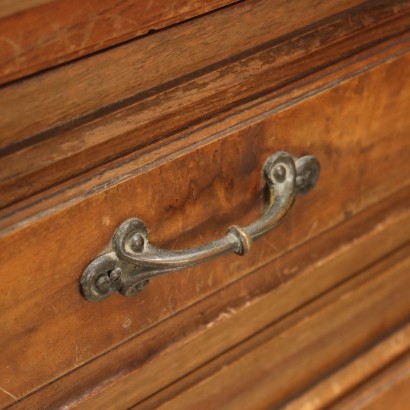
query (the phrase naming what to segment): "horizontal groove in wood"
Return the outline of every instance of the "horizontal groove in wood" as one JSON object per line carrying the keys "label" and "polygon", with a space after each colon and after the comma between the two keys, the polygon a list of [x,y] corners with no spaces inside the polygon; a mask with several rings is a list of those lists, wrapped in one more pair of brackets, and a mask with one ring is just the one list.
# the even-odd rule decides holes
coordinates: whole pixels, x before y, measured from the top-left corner
{"label": "horizontal groove in wood", "polygon": [[[52,407],[70,405],[86,399],[86,407],[97,408],[104,403],[104,409],[113,398],[118,407],[128,406],[143,399],[190,372],[224,351],[264,328],[270,323],[285,317],[291,312],[362,270],[410,239],[410,215],[407,206],[410,192],[402,192],[389,199],[286,254],[279,259],[221,290],[116,348],[96,360],[90,362],[29,396],[14,407],[15,409],[34,408],[46,398]],[[278,278],[282,285],[278,287]]]}
{"label": "horizontal groove in wood", "polygon": [[359,388],[344,399],[330,407],[331,410],[383,410],[387,409],[394,410],[403,410],[407,408],[410,398],[410,352],[407,352],[388,367],[365,382]]}
{"label": "horizontal groove in wood", "polygon": [[[8,114],[1,117],[0,128],[1,133],[0,147],[26,139],[55,126],[125,100],[159,86],[217,63],[258,46],[304,26],[333,14],[334,9],[342,11],[341,5],[350,1],[337,1],[338,5],[330,8],[323,6],[322,14],[312,7],[304,7],[305,13],[292,14],[304,4],[305,0],[292,0],[272,8],[272,0],[250,0],[233,7],[154,34],[79,61],[4,87],[0,91],[1,111]],[[401,11],[406,0],[395,0]],[[33,95],[39,95],[33,106]],[[282,19],[283,13],[291,17]],[[272,24],[276,29],[272,33]],[[247,30],[242,29],[246,23]]]}
{"label": "horizontal groove in wood", "polygon": [[[11,207],[1,213],[0,220],[0,228],[4,234],[8,231],[16,229],[20,226],[30,223],[33,219],[53,214],[106,190],[111,191],[113,187],[125,184],[129,184],[128,180],[181,156],[186,155],[204,145],[211,144],[233,132],[237,132],[242,129],[263,120],[276,113],[288,109],[292,106],[342,84],[357,76],[361,76],[368,70],[373,70],[378,66],[386,63],[395,64],[407,50],[408,40],[406,35],[359,54],[321,72],[317,75],[313,74],[307,78],[293,84],[280,94],[257,99],[253,102],[244,105],[242,110],[226,116],[218,116],[213,120],[207,122],[204,126],[196,127],[188,132],[178,133],[177,138],[165,144],[158,144],[140,151],[136,154],[130,154],[119,161],[115,161],[111,164],[100,168],[98,172],[90,172],[73,181],[69,181],[20,204]],[[407,118],[406,117],[401,116],[393,122],[397,125]],[[285,142],[280,149],[292,149],[287,147],[289,143]],[[393,112],[400,114],[400,110],[397,106],[386,118]],[[397,93],[406,92],[406,87],[402,88]],[[313,136],[318,131],[312,131]],[[306,126],[301,122],[300,127]],[[400,177],[394,181],[401,181]],[[128,188],[128,192],[134,188]],[[368,108],[369,113],[373,110]]]}
{"label": "horizontal groove in wood", "polygon": [[[55,136],[50,135],[44,140],[32,139],[33,144],[0,158],[0,181],[1,207],[7,206],[105,163],[134,150],[143,148],[147,145],[172,137],[200,121],[206,120],[236,106],[236,110],[246,101],[275,90],[280,90],[288,84],[349,55],[356,53],[374,42],[398,33],[408,27],[410,17],[399,13],[406,9],[406,5],[387,4],[365,11],[361,10],[325,24],[320,29],[316,28],[274,45],[252,55],[180,84],[144,97],[128,106],[111,113],[104,113],[101,118],[67,130],[56,129]],[[24,100],[7,105],[17,112],[16,106],[24,107]],[[9,134],[14,125],[3,124]],[[43,109],[54,117],[54,110]],[[12,118],[4,116],[6,122],[13,122]],[[36,121],[44,115],[32,116]],[[27,94],[27,102],[31,102],[31,95]],[[55,104],[46,100],[45,104]],[[21,119],[15,123],[22,124]]]}
{"label": "horizontal groove in wood", "polygon": [[164,0],[141,1],[125,0],[110,1],[106,0],[37,0],[1,0],[0,7],[1,46],[0,51],[0,84],[46,69],[148,33],[220,8],[238,1],[234,0]]}
{"label": "horizontal groove in wood", "polygon": [[275,408],[283,399],[332,368],[353,356],[365,346],[408,319],[410,315],[410,306],[407,299],[407,289],[410,284],[410,270],[409,245],[378,264],[327,294],[300,312],[299,320],[291,326],[283,329],[280,322],[267,329],[204,366],[207,369],[200,369],[201,375],[194,385],[163,402],[152,399],[151,405],[139,405],[134,408],[145,410],[152,409],[209,409],[216,403],[223,409],[235,409],[252,404],[252,408]]}
{"label": "horizontal groove in wood", "polygon": [[[407,93],[403,68],[408,66],[408,56],[397,56],[310,96],[280,112],[271,113],[238,129],[228,128],[227,132],[206,144],[195,147],[117,184],[70,204],[2,233],[0,250],[8,255],[0,269],[3,280],[0,284],[1,299],[0,320],[5,334],[0,340],[1,386],[19,398],[77,368],[121,343],[270,261],[405,187],[410,174],[405,147],[409,118],[401,115]],[[166,244],[175,248],[185,248],[220,236],[230,224],[251,221],[260,213],[262,186],[260,171],[266,156],[279,149],[298,155],[308,151],[318,156],[324,167],[320,181],[312,193],[296,203],[291,216],[269,237],[258,243],[257,251],[244,258],[230,256],[206,265],[158,279],[135,299],[114,297],[101,304],[90,304],[83,300],[78,289],[78,279],[87,263],[104,249],[116,227],[121,221],[133,215],[143,218],[151,231],[153,243]],[[366,167],[359,172],[346,161],[357,156],[363,163],[376,162],[380,168]],[[30,374],[19,373],[19,365],[32,362]],[[336,95],[340,105],[331,104]],[[392,88],[392,77],[398,82]],[[281,276],[274,276],[280,284]],[[392,157],[396,166],[390,166]],[[58,343],[59,350],[52,349]]]}
{"label": "horizontal groove in wood", "polygon": [[[406,95],[404,67],[408,67],[408,56],[401,56],[352,77],[283,110],[237,130],[230,129],[218,138],[177,156],[131,178],[60,209],[2,233],[0,249],[7,256],[0,268],[1,277],[0,324],[4,331],[0,343],[1,385],[18,398],[79,367],[117,345],[263,265],[405,187],[410,174],[405,147],[409,118],[401,114]],[[232,256],[152,281],[145,291],[135,298],[114,297],[100,304],[87,303],[79,294],[78,281],[85,266],[106,247],[112,234],[119,223],[131,216],[138,216],[148,224],[153,244],[164,244],[174,248],[184,248],[219,237],[231,223],[248,223],[260,215],[263,186],[260,171],[267,156],[278,149],[284,149],[296,155],[311,151],[322,163],[322,178],[311,194],[296,202],[291,215],[275,232],[258,242],[257,250],[242,258]],[[360,172],[349,164],[350,159],[358,157],[363,164],[377,162],[379,167],[363,167]],[[18,372],[21,365],[32,362],[30,374]],[[336,96],[340,99],[337,106],[330,103]],[[392,87],[392,77],[398,82]],[[281,277],[274,275],[279,284]],[[52,349],[58,343],[59,350]]]}
{"label": "horizontal groove in wood", "polygon": [[[289,109],[293,105],[322,93],[370,70],[374,70],[376,66],[387,63],[395,64],[394,60],[400,59],[407,49],[408,40],[406,35],[399,40],[394,40],[373,48],[321,72],[319,75],[313,74],[306,79],[296,82],[282,94],[260,98],[254,102],[246,104],[241,111],[233,113],[225,117],[218,116],[215,120],[207,122],[205,126],[195,127],[189,132],[178,133],[178,138],[165,145],[161,144],[139,151],[137,155],[131,154],[96,172],[87,173],[83,177],[70,181],[3,211],[0,215],[0,231],[2,235],[29,223],[39,216],[44,217],[68,207],[74,206],[78,202],[123,183],[139,174],[144,173],[167,162],[189,153],[201,146],[209,144],[243,128],[262,120],[280,111]],[[400,92],[405,91],[407,87],[403,87]]]}
{"label": "horizontal groove in wood", "polygon": [[349,396],[359,386],[367,382],[380,372],[384,372],[395,360],[401,361],[410,349],[410,322],[374,345],[354,359],[332,373],[328,374],[318,383],[300,394],[283,405],[283,410],[318,410],[326,408],[331,408],[331,405],[345,396]]}

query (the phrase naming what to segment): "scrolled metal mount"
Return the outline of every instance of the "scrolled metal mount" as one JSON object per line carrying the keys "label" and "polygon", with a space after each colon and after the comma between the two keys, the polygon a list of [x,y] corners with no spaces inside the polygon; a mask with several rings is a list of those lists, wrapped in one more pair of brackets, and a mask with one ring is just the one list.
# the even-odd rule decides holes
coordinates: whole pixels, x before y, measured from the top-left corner
{"label": "scrolled metal mount", "polygon": [[151,278],[174,271],[197,265],[228,253],[235,253],[239,255],[245,255],[250,249],[254,241],[264,235],[276,226],[286,216],[294,201],[295,196],[305,194],[313,188],[319,176],[320,170],[319,162],[315,157],[308,155],[296,159],[284,152],[277,152],[268,158],[263,167],[263,176],[269,188],[271,196],[270,204],[266,212],[256,221],[246,227],[231,226],[224,237],[199,246],[184,250],[171,251],[158,248],[150,244],[146,226],[140,219],[134,218],[128,219],[119,226],[112,239],[112,251],[98,257],[89,264],[83,273],[80,281],[81,291],[85,298],[90,301],[96,301],[104,299],[117,291],[125,296],[131,296],[143,290]]}

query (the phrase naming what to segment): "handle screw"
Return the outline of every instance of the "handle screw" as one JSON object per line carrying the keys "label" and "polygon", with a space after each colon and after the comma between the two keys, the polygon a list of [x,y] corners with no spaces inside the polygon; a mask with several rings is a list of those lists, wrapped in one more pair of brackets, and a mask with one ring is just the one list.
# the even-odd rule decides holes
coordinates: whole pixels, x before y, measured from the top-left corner
{"label": "handle screw", "polygon": [[120,279],[121,275],[122,275],[122,271],[121,271],[120,267],[117,267],[110,272],[109,273],[109,277],[111,281],[115,281],[119,279]]}
{"label": "handle screw", "polygon": [[284,165],[280,164],[274,168],[273,176],[278,183],[283,183],[286,177],[286,168]]}
{"label": "handle screw", "polygon": [[144,243],[145,242],[144,237],[139,233],[137,233],[133,235],[130,240],[130,245],[131,249],[135,252],[139,252],[143,249]]}

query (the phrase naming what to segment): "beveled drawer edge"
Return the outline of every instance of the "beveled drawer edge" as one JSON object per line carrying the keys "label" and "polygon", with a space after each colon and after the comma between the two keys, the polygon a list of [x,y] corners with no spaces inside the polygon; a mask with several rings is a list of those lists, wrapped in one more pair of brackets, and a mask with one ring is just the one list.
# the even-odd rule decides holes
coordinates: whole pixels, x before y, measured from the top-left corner
{"label": "beveled drawer edge", "polygon": [[[120,397],[130,405],[145,398],[173,381],[170,375],[164,380],[158,377],[167,366],[167,355],[176,354],[169,360],[179,363],[185,353],[186,339],[176,339],[169,344],[169,334],[175,326],[189,339],[191,346],[201,345],[224,329],[230,333],[226,323],[253,323],[252,327],[234,338],[221,336],[221,343],[213,344],[208,357],[200,360],[207,361],[232,344],[246,338],[272,322],[278,320],[296,307],[289,303],[289,293],[299,294],[298,305],[345,280],[347,275],[352,276],[355,272],[345,272],[340,276],[336,275],[331,278],[325,273],[331,265],[335,270],[349,260],[357,272],[378,260],[410,240],[410,211],[407,207],[410,191],[409,187],[390,198],[357,215],[320,236],[313,239],[299,248],[278,258],[288,283],[277,288],[275,283],[269,283],[269,266],[259,268],[237,282],[233,283],[132,339],[77,369],[23,398],[11,408],[16,410],[35,406],[47,399],[49,404],[56,406],[81,407],[82,402],[86,408],[106,402],[112,395]],[[150,352],[149,341],[159,339],[164,346],[153,350],[154,354],[141,361],[145,353],[140,351],[144,345]],[[288,272],[288,267],[293,265],[299,256],[307,265],[299,265],[299,271]],[[319,289],[314,289],[311,295],[306,293],[308,283],[321,284]],[[326,281],[312,278],[316,271],[327,276]],[[188,373],[193,369],[180,366],[178,371]],[[216,305],[225,299],[226,307]],[[374,249],[373,253],[362,251],[369,248]],[[98,381],[94,379],[97,374],[102,378]],[[199,363],[185,365],[197,367]],[[335,245],[330,249],[323,250],[330,245]],[[182,330],[185,325],[190,331]],[[242,293],[245,285],[247,293]],[[273,302],[275,309],[270,309]],[[68,396],[62,397],[64,391]],[[251,321],[244,319],[252,317]]]}
{"label": "beveled drawer edge", "polygon": [[[395,328],[381,340],[377,340],[375,344],[368,346],[349,362],[337,369],[315,384],[309,389],[288,402],[283,406],[284,410],[299,410],[310,403],[314,402],[315,406],[310,409],[317,410],[326,406],[332,406],[332,409],[337,408],[339,402],[343,403],[345,400],[348,402],[358,396],[357,390],[361,390],[363,384],[367,385],[372,384],[374,379],[380,374],[393,367],[399,362],[409,357],[410,349],[410,324],[408,321]],[[331,388],[337,384],[338,389]]]}
{"label": "beveled drawer edge", "polygon": [[[26,328],[32,329],[31,340],[39,340],[41,333],[50,332],[47,341],[56,343],[60,333],[55,331],[64,316],[72,324],[71,331],[74,337],[67,339],[58,354],[68,362],[64,372],[53,358],[57,352],[50,350],[44,360],[48,362],[48,367],[33,364],[32,371],[42,372],[38,378],[19,378],[2,384],[15,395],[22,396],[61,375],[84,364],[88,357],[76,352],[92,340],[96,343],[88,358],[98,356],[158,321],[165,319],[164,308],[172,315],[175,304],[163,304],[168,295],[175,300],[180,299],[179,308],[187,307],[216,289],[215,282],[209,280],[202,285],[203,293],[197,294],[180,282],[163,278],[155,291],[156,295],[167,291],[163,298],[152,298],[148,292],[122,306],[117,299],[109,300],[105,307],[112,304],[115,308],[93,318],[89,313],[93,308],[80,298],[78,291],[78,278],[87,260],[101,250],[111,234],[110,217],[119,219],[129,216],[129,204],[134,203],[140,215],[152,220],[163,217],[162,209],[153,207],[180,198],[195,210],[197,201],[186,201],[186,197],[190,198],[191,191],[185,192],[186,170],[191,169],[190,176],[198,175],[199,188],[205,193],[209,214],[184,211],[184,221],[189,239],[190,226],[200,227],[201,222],[207,225],[208,233],[211,220],[202,221],[195,219],[197,215],[207,216],[218,214],[209,210],[213,200],[215,209],[228,208],[230,217],[239,208],[238,222],[244,215],[242,204],[244,190],[255,193],[261,189],[258,163],[280,142],[285,147],[297,143],[296,152],[306,146],[306,126],[313,123],[305,120],[318,112],[323,113],[324,104],[329,107],[328,114],[317,117],[312,135],[319,134],[314,150],[326,164],[325,169],[331,170],[337,165],[340,171],[324,174],[314,193],[305,199],[316,216],[315,220],[305,220],[301,209],[294,211],[292,218],[298,228],[292,232],[289,224],[281,224],[283,238],[294,238],[290,244],[279,240],[274,248],[262,242],[256,260],[249,256],[242,267],[231,269],[228,276],[224,265],[213,264],[212,273],[217,279],[220,287],[280,255],[284,252],[340,222],[405,186],[408,166],[403,149],[404,137],[398,126],[409,127],[408,118],[400,116],[401,109],[396,109],[388,122],[382,115],[374,119],[373,124],[379,124],[368,137],[376,151],[364,150],[352,139],[361,128],[357,129],[355,125],[343,139],[335,138],[331,150],[323,151],[321,142],[327,131],[326,124],[332,124],[334,134],[346,129],[352,115],[351,104],[363,106],[359,84],[372,93],[380,90],[380,98],[398,102],[400,108],[407,94],[390,87],[392,75],[401,80],[396,83],[402,89],[407,77],[403,78],[403,65],[407,68],[407,55],[395,60],[391,60],[360,77],[353,77],[348,81],[335,83],[341,88],[328,90],[278,113],[272,122],[266,121],[263,128],[250,125],[245,131],[226,135],[184,156],[177,156],[169,163],[139,175],[127,185],[117,185],[111,194],[123,191],[124,197],[130,197],[129,202],[117,202],[117,197],[100,196],[81,201],[64,216],[63,212],[41,219],[27,228],[21,240],[7,241],[3,245],[10,255],[3,268],[6,272],[14,270],[14,276],[4,275],[3,288],[9,296],[3,299],[3,318],[7,319],[9,314],[19,317],[20,328],[9,328],[10,337],[18,336],[12,345],[4,344],[4,364],[12,357],[5,353],[9,347],[24,343],[22,332]],[[349,139],[349,159],[354,148],[364,164],[376,157],[381,166],[389,165],[389,158],[385,156],[387,140],[390,154],[396,156],[396,167],[388,167],[389,173],[374,174],[374,168],[363,168],[359,175],[354,168],[343,166]],[[175,190],[162,191],[161,202],[152,201],[146,196],[139,197],[155,176],[165,186],[175,186]],[[326,103],[333,100],[333,91],[349,96],[349,103],[336,106]],[[107,323],[111,323],[111,345],[98,336]],[[121,320],[132,315],[133,329],[125,336]],[[200,269],[189,272],[198,278],[197,283],[210,276]],[[90,318],[89,332],[95,332],[94,338],[80,330],[76,324],[83,326]],[[231,168],[220,168],[221,162],[213,160],[217,157],[230,159]],[[238,170],[241,176],[240,185],[228,184]],[[219,202],[220,192],[229,193],[230,203]],[[215,234],[227,220],[225,215],[213,229]],[[231,146],[236,146],[242,155],[231,155]],[[386,85],[386,80],[390,86],[373,89],[374,82]],[[56,310],[41,302],[41,298],[46,298]],[[34,352],[29,347],[21,349],[29,356]],[[384,138],[395,130],[394,139]],[[290,124],[294,124],[291,139],[289,135]],[[38,278],[47,279],[47,288]],[[331,189],[336,183],[344,189]],[[256,156],[247,156],[257,148]],[[198,155],[203,167],[197,167]],[[32,386],[33,381],[42,379],[36,386]],[[202,169],[208,170],[204,180]],[[84,242],[85,236],[95,238]],[[328,158],[329,151],[337,155]],[[32,260],[29,265],[24,264],[24,260]],[[38,242],[39,234],[45,242]],[[172,229],[182,229],[175,224]],[[372,105],[373,97],[367,100]],[[361,124],[360,120],[351,124]],[[276,134],[275,141],[270,137]],[[332,198],[326,192],[332,192]]]}
{"label": "beveled drawer edge", "polygon": [[[150,150],[178,139],[178,134],[187,135],[194,129],[204,126],[207,122],[223,118],[231,112],[240,111],[242,106],[265,95],[281,94],[292,87],[292,83],[307,75],[339,61],[402,32],[409,24],[410,15],[400,0],[398,5],[387,5],[363,10],[359,9],[330,21],[324,21],[317,27],[309,27],[278,42],[263,44],[262,49],[257,48],[207,68],[149,90],[147,93],[141,92],[130,98],[123,96],[122,105],[105,106],[96,98],[100,105],[92,112],[88,111],[84,118],[71,112],[71,107],[80,103],[71,103],[69,113],[75,117],[70,119],[68,125],[60,124],[54,128],[47,127],[37,134],[3,150],[4,157],[0,158],[0,196],[3,200],[1,208],[12,206],[71,178],[84,178],[113,161],[120,162],[123,155]],[[13,129],[13,120],[10,125],[5,124],[4,136]],[[16,106],[10,94],[8,106]],[[30,105],[33,92],[27,93]],[[79,94],[89,97],[87,91]],[[45,112],[54,112],[45,106]],[[307,61],[300,65],[301,57]],[[66,83],[62,77],[58,84]],[[43,118],[41,112],[35,117]],[[326,32],[326,36],[321,35],[322,30]],[[95,70],[92,66],[86,72]],[[47,88],[54,88],[48,83]]]}
{"label": "beveled drawer edge", "polygon": [[[133,407],[140,410],[153,410],[159,408],[189,410],[194,404],[201,410],[216,402],[222,408],[236,409],[243,403],[251,403],[256,408],[286,409],[287,400],[331,375],[346,363],[350,363],[364,352],[372,348],[377,340],[385,339],[408,323],[409,306],[404,299],[406,285],[410,285],[410,242],[384,259],[366,268],[358,274],[297,309],[284,319],[273,323],[257,334],[230,349],[191,373]],[[410,338],[403,340],[396,336],[395,341],[401,341],[401,345],[391,350],[383,362],[381,357],[372,370],[376,372],[410,348]],[[346,393],[339,384],[334,395],[336,400]],[[410,335],[410,325],[401,332],[402,338]],[[355,381],[357,385],[367,378],[365,373]],[[400,297],[393,304],[390,298],[396,294]],[[324,407],[318,406],[314,410],[329,408],[326,402]],[[318,397],[312,397],[315,404]],[[298,410],[304,407],[294,407]]]}
{"label": "beveled drawer edge", "polygon": [[27,225],[37,220],[60,212],[104,191],[109,190],[139,174],[147,172],[163,164],[195,150],[213,141],[218,140],[229,134],[243,129],[264,119],[272,114],[277,113],[344,82],[350,79],[385,63],[399,58],[410,51],[410,35],[406,33],[397,37],[375,46],[308,77],[293,84],[280,93],[262,97],[242,106],[239,112],[234,110],[221,117],[206,122],[185,132],[177,133],[174,140],[163,144],[159,143],[137,153],[128,155],[103,167],[100,171],[87,173],[76,179],[66,182],[35,196],[28,200],[9,208],[0,214],[0,238],[22,228]]}

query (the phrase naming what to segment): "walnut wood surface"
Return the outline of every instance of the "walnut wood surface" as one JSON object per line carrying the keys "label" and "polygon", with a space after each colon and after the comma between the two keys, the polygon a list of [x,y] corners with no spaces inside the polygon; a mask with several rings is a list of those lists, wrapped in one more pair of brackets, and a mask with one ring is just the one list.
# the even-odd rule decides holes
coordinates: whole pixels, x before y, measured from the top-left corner
{"label": "walnut wood surface", "polygon": [[[202,404],[214,396],[221,405],[250,402],[256,405],[312,403],[309,397],[319,397],[323,404],[345,405],[341,395],[348,392],[352,401],[376,396],[371,388],[375,373],[405,352],[408,339],[384,351],[383,359],[371,361],[376,353],[404,334],[410,313],[406,293],[410,283],[409,250],[410,231],[410,147],[408,142],[410,116],[405,115],[410,103],[410,0],[372,1],[358,5],[359,1],[247,0],[90,56],[0,87],[0,264],[0,408],[11,405],[16,409],[71,407],[89,408],[166,407],[191,408],[197,397]],[[78,280],[87,263],[106,249],[115,227],[134,215],[146,221],[153,244],[175,249],[196,245],[223,235],[230,224],[247,224],[260,215],[264,197],[260,171],[267,156],[281,149],[297,156],[312,152],[323,164],[319,185],[307,196],[299,199],[286,222],[257,244],[246,258],[232,256],[154,280],[142,294],[128,300],[118,295],[100,303],[86,302],[79,293]],[[163,9],[154,1],[144,14],[138,12],[139,2],[116,1],[114,9],[107,10],[105,1],[85,0],[81,12],[68,14],[66,0],[24,1],[17,5],[0,0],[0,28],[11,27],[10,36],[18,35],[15,26],[29,21],[33,35],[19,38],[19,50],[10,60],[10,49],[0,47],[0,83],[75,58],[86,53],[234,2],[230,0],[196,2],[171,1]],[[113,10],[118,18],[137,12],[137,24],[108,29]],[[67,30],[57,34],[44,21],[54,14],[56,23]],[[326,388],[332,380],[344,386],[340,394]],[[361,354],[369,355],[368,368],[360,367]],[[398,392],[407,384],[403,376],[392,390]],[[87,38],[81,38],[88,24],[94,24]],[[75,43],[74,48],[58,47],[64,41]],[[367,377],[370,383],[361,390],[358,385]],[[373,401],[384,403],[390,392]],[[254,388],[245,390],[246,379]]]}
{"label": "walnut wood surface", "polygon": [[407,408],[410,400],[410,351],[401,356],[392,364],[378,374],[363,383],[357,390],[340,402],[331,407],[332,410],[346,410],[350,409],[373,410],[383,410],[387,409],[396,410],[403,410]]}
{"label": "walnut wood surface", "polygon": [[233,3],[238,0],[136,0],[18,0],[0,0],[0,84],[71,60],[147,33],[153,30],[157,30]]}
{"label": "walnut wood surface", "polygon": [[[202,32],[201,26],[208,25],[207,21],[199,21],[173,28],[167,35],[186,43],[186,37],[195,38],[188,64],[183,56],[172,60],[172,66],[167,65],[165,73],[152,68],[163,66],[158,59],[168,61],[171,45],[163,40],[164,32],[147,38],[32,79],[0,90],[0,100],[4,101],[2,109],[6,114],[0,120],[0,129],[3,142],[3,155],[0,159],[0,207],[5,207],[68,179],[79,175],[129,152],[159,141],[165,143],[200,122],[243,109],[243,105],[252,99],[269,94],[282,95],[291,82],[306,77],[316,70],[332,64],[406,29],[410,25],[409,1],[384,2],[356,10],[284,39],[255,49],[246,56],[237,55],[234,60],[220,61],[232,53],[239,53],[249,47],[249,36],[253,35],[252,46],[274,39],[277,33],[255,23],[262,21],[267,25],[268,15],[261,19],[265,13],[274,13],[269,20],[280,17],[269,2],[262,3],[247,14],[254,32],[244,31],[238,27],[226,24],[223,28],[231,31],[224,33],[209,31],[192,37],[192,29]],[[223,45],[227,54],[219,47],[211,48],[207,46],[215,32],[222,38],[230,38]],[[199,70],[189,78],[177,77],[208,64],[219,60],[221,65],[211,71]],[[34,108],[32,102],[36,90],[40,90],[40,98]],[[96,87],[99,78],[108,79],[100,86]],[[23,139],[23,145],[7,145]],[[156,54],[151,58],[146,58],[149,50]],[[140,68],[147,74],[136,74]],[[164,83],[172,78],[178,82]],[[122,61],[121,67],[116,63],[118,59]],[[161,89],[154,89],[161,82]],[[188,44],[184,49],[189,52]]]}
{"label": "walnut wood surface", "polygon": [[216,402],[221,409],[271,409],[282,404],[296,389],[301,389],[319,379],[328,375],[329,369],[336,368],[357,354],[367,343],[371,346],[377,338],[385,332],[409,320],[410,312],[407,289],[410,284],[410,245],[370,269],[338,287],[284,320],[286,324],[278,322],[217,358],[198,370],[201,374],[196,384],[163,403],[155,403],[155,397],[151,401],[155,406],[139,406],[135,408],[178,409],[210,409]]}
{"label": "walnut wood surface", "polygon": [[[196,146],[185,145],[185,152],[176,152],[170,147],[173,156],[157,161],[153,167],[135,171],[101,191],[92,191],[32,219],[27,219],[3,231],[0,239],[2,252],[7,255],[1,268],[0,324],[3,330],[0,346],[0,386],[18,398],[78,367],[226,285],[244,276],[248,272],[271,261],[276,257],[406,186],[410,179],[407,139],[410,118],[402,115],[408,105],[408,54],[381,60],[389,55],[389,49],[377,57],[379,64],[367,65],[365,69],[328,84],[322,80],[317,90],[296,103],[271,112],[265,110],[265,115],[230,129]],[[280,148],[296,155],[311,152],[321,160],[323,170],[320,182],[312,194],[297,202],[291,216],[279,229],[257,244],[256,250],[245,258],[231,257],[156,280],[138,297],[127,299],[119,296],[98,304],[87,303],[78,292],[78,280],[84,267],[106,247],[116,226],[131,215],[143,218],[151,232],[152,242],[174,248],[190,246],[220,236],[230,224],[251,221],[260,213],[262,194],[261,167],[267,156]],[[30,372],[23,372],[29,362]]]}
{"label": "walnut wood surface", "polygon": [[[13,105],[13,110],[7,110],[7,118],[1,117],[1,149],[13,142],[24,140],[53,127],[102,109],[112,109],[112,105],[142,94],[158,86],[165,87],[169,82],[220,62],[298,29],[344,10],[345,6],[358,1],[331,1],[322,6],[307,7],[316,1],[292,0],[278,3],[278,7],[273,7],[272,0],[249,0],[238,5],[221,11],[154,34],[113,49],[11,85],[1,90],[2,111],[8,108],[7,102]],[[396,7],[403,8],[400,4],[408,8],[407,1],[397,1]],[[40,89],[43,94],[37,97],[33,107],[33,97]],[[30,101],[31,111],[27,112],[25,108]],[[295,13],[303,6],[304,13]],[[271,30],[275,24],[275,32]],[[102,115],[98,112],[94,117]]]}
{"label": "walnut wood surface", "polygon": [[49,3],[54,0],[21,0],[17,2],[14,0],[0,0],[0,17],[5,17],[20,12],[25,11],[29,9],[46,3]]}
{"label": "walnut wood surface", "polygon": [[[267,112],[275,112],[299,101],[307,96],[313,95],[319,90],[325,89],[377,65],[394,59],[405,53],[410,45],[409,38],[405,34],[346,59],[339,63],[319,71],[288,86],[279,93],[270,94],[256,99],[243,105],[239,111],[234,109],[222,116],[218,116],[199,125],[176,133],[170,141],[162,142],[141,149],[136,153],[129,154],[110,164],[99,168],[98,172],[89,172],[76,178],[6,209],[0,215],[0,229],[9,227],[39,213],[43,214],[68,201],[77,201],[79,197],[85,197],[131,177],[137,173],[144,172],[160,163],[170,160],[181,153],[193,150],[196,146],[205,144],[226,134],[226,129],[236,124],[236,128],[242,128],[248,123],[253,122],[255,117],[263,118]],[[406,126],[406,120],[403,116],[399,117],[400,111],[399,105],[393,102],[398,118],[398,126],[404,131]],[[114,123],[113,129],[121,128],[121,123]],[[19,186],[11,185],[10,190],[19,189]],[[385,84],[389,84],[390,78],[384,78]],[[404,103],[407,104],[407,96],[404,94]],[[66,166],[71,170],[71,162]],[[7,161],[4,168],[9,167]],[[83,162],[87,162],[90,155]],[[26,186],[30,186],[27,180]]]}
{"label": "walnut wood surface", "polygon": [[[358,390],[362,390],[361,385],[365,384],[373,390],[375,390],[376,384],[374,379],[379,377],[378,374],[385,372],[385,368],[396,367],[395,361],[403,362],[403,356],[407,356],[410,351],[410,323],[408,323],[381,341],[378,340],[375,345],[371,347],[346,364],[332,373],[327,375],[321,380],[306,391],[304,391],[296,398],[292,399],[282,407],[285,410],[317,410],[325,408],[334,409],[335,401],[339,401],[336,407],[352,409],[351,405],[344,407],[344,396],[348,396],[347,402],[360,402],[359,398]],[[407,397],[400,392],[397,396],[397,402],[404,404],[403,398],[405,401]],[[394,408],[392,400],[384,409]],[[407,367],[408,369],[408,361],[404,359]],[[406,407],[396,407],[400,410]],[[390,386],[385,386],[391,390],[391,383]],[[375,399],[372,397],[370,401]],[[359,404],[358,408],[362,408]]]}
{"label": "walnut wood surface", "polygon": [[[249,337],[265,328],[270,324],[284,319],[299,308],[314,300],[336,285],[341,284],[409,240],[410,224],[410,211],[407,205],[410,199],[409,188],[357,216],[284,255],[280,258],[222,289],[187,309],[162,322],[64,377],[55,381],[17,404],[13,409],[40,408],[46,403],[49,407],[74,406],[86,400],[80,407],[89,408],[126,408],[148,397]],[[171,390],[175,395],[175,387]]]}

